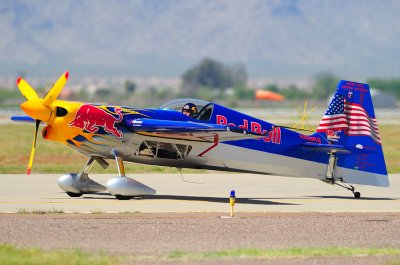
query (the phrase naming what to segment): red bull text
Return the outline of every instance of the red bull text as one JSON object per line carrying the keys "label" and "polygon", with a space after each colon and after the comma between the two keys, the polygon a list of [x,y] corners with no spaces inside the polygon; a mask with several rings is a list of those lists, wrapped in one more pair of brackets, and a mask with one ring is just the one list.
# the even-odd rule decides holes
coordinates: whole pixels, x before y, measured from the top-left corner
{"label": "red bull text", "polygon": [[243,119],[243,124],[242,124],[238,126],[236,124],[232,123],[228,123],[228,119],[225,116],[221,115],[216,115],[216,120],[217,124],[237,127],[244,130],[259,134],[263,134],[267,135],[260,139],[267,143],[281,144],[281,131],[280,127],[276,127],[267,133],[267,130],[263,130],[261,124],[257,122],[253,121],[250,121],[246,119]]}

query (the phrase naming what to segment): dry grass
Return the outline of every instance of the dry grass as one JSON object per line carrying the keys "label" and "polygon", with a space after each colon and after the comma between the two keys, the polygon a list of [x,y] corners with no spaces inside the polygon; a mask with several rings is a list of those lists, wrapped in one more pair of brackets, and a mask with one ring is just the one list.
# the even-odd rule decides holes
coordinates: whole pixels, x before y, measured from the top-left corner
{"label": "dry grass", "polygon": [[399,153],[400,147],[400,126],[396,125],[388,125],[386,126],[380,126],[380,130],[383,148],[386,162],[389,173],[396,173],[400,172],[400,151]]}

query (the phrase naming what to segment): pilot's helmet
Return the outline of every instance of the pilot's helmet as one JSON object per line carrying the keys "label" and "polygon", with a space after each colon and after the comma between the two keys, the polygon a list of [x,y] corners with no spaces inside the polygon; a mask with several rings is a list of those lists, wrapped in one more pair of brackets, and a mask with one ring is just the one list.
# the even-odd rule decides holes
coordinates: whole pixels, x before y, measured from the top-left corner
{"label": "pilot's helmet", "polygon": [[188,116],[193,118],[194,117],[197,115],[198,111],[198,109],[196,105],[192,103],[188,103],[184,105],[182,109],[182,113]]}

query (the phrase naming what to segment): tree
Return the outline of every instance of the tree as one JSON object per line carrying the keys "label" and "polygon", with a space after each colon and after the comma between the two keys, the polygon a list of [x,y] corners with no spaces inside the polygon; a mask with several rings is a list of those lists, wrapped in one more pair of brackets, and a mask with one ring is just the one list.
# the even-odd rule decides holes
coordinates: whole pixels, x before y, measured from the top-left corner
{"label": "tree", "polygon": [[378,78],[368,79],[368,83],[371,88],[375,88],[380,90],[394,94],[399,100],[400,98],[400,79],[386,79]]}
{"label": "tree", "polygon": [[327,72],[324,72],[317,74],[315,78],[315,82],[312,91],[312,95],[314,98],[321,99],[328,99],[328,98],[331,94],[335,92],[336,88],[337,85],[340,79],[333,75],[333,74]]}
{"label": "tree", "polygon": [[199,88],[203,87],[207,87],[218,90],[223,91],[227,88],[232,87],[236,84],[243,84],[247,82],[247,73],[243,65],[238,65],[230,67],[223,64],[213,59],[209,58],[204,58],[201,62],[188,70],[184,73],[182,77],[183,81],[182,86],[187,92],[188,96],[194,96]]}
{"label": "tree", "polygon": [[300,99],[301,100],[308,99],[310,96],[309,92],[304,91],[300,89],[295,85],[294,84],[290,85],[286,88],[281,88],[276,84],[272,83],[274,84],[269,84],[264,87],[264,90],[266,90],[278,93],[284,96],[286,99],[291,100],[296,100]]}
{"label": "tree", "polygon": [[309,93],[305,91],[301,90],[295,85],[290,85],[288,88],[280,91],[285,97],[286,99],[293,100],[304,100],[309,99]]}
{"label": "tree", "polygon": [[129,80],[126,80],[124,84],[125,90],[126,93],[129,94],[134,93],[134,92],[136,89],[136,84],[133,82]]}
{"label": "tree", "polygon": [[247,70],[243,64],[237,64],[230,67],[231,73],[230,72],[231,76],[233,85],[236,86],[240,85],[241,86],[245,86],[247,82],[248,78]]}
{"label": "tree", "polygon": [[254,94],[255,92],[244,85],[240,84],[238,84],[233,87],[235,97],[238,99],[254,99],[255,95]]}
{"label": "tree", "polygon": [[279,88],[277,84],[273,83],[274,84],[269,84],[265,86],[264,90],[273,91],[271,92],[281,93],[281,89]]}

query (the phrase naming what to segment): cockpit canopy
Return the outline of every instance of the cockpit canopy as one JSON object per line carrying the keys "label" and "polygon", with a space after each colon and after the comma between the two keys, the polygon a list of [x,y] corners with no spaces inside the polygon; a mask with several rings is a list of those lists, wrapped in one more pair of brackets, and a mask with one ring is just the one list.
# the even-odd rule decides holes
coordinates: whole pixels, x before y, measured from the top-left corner
{"label": "cockpit canopy", "polygon": [[181,98],[179,99],[171,100],[160,107],[160,109],[165,110],[172,110],[181,111],[184,105],[188,103],[192,103],[196,105],[198,109],[199,110],[200,110],[206,105],[211,103],[203,100],[190,98]]}
{"label": "cockpit canopy", "polygon": [[182,109],[184,105],[188,103],[192,103],[196,105],[199,111],[197,116],[193,118],[204,121],[208,121],[210,119],[212,112],[214,104],[203,100],[190,98],[179,98],[181,99],[176,99],[168,102],[161,106],[160,109],[165,110],[173,110],[181,112]]}

